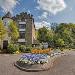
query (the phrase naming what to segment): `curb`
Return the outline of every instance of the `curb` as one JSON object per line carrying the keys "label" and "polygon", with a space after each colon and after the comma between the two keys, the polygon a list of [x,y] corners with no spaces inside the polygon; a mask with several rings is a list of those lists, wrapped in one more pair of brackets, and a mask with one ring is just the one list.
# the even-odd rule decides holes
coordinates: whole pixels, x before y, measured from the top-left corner
{"label": "curb", "polygon": [[43,69],[35,69],[37,70],[33,69],[28,69],[21,67],[20,66],[16,64],[16,63],[15,61],[14,66],[16,66],[18,68],[23,71],[30,72],[34,72],[45,71],[49,70],[51,66],[49,68]]}

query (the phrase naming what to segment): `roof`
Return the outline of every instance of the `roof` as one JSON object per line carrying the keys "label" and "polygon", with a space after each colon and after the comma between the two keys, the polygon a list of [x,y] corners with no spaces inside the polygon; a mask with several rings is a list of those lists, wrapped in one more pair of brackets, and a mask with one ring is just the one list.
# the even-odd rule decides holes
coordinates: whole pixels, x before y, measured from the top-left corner
{"label": "roof", "polygon": [[12,18],[11,13],[9,12],[3,16],[2,19],[7,18]]}

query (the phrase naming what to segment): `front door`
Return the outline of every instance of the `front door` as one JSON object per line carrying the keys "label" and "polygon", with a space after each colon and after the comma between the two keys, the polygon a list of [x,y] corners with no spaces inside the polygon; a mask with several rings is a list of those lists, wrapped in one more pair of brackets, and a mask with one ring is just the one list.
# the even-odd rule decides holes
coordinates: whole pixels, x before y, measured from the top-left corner
{"label": "front door", "polygon": [[3,49],[7,49],[8,44],[8,40],[4,40],[3,43]]}

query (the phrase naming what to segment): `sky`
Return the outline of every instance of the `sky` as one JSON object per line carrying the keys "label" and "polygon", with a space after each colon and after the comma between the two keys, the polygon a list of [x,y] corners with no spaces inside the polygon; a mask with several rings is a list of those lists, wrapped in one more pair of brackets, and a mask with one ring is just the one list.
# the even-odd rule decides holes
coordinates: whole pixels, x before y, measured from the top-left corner
{"label": "sky", "polygon": [[27,12],[33,15],[35,22],[36,28],[39,28],[43,26],[50,26],[52,22],[53,23],[75,23],[75,0],[0,0],[0,16],[2,16],[9,11],[11,12],[13,16],[22,12]]}

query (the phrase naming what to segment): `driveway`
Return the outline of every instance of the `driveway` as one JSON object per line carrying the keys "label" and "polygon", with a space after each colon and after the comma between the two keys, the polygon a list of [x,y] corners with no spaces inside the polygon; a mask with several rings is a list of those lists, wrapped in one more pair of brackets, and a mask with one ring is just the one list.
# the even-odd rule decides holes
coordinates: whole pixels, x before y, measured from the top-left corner
{"label": "driveway", "polygon": [[67,54],[69,55],[63,56],[60,58],[60,57],[55,61],[54,65],[51,69],[47,71],[35,72],[28,72],[22,71],[15,67],[13,64],[16,60],[18,60],[21,55],[17,55],[5,54],[0,54],[0,75],[75,75],[75,52],[74,51],[71,51],[71,52]]}

